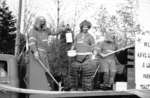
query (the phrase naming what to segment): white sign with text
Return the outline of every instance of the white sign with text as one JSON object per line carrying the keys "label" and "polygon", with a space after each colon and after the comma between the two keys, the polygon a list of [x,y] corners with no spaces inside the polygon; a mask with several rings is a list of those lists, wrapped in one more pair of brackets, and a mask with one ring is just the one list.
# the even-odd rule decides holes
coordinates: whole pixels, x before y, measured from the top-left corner
{"label": "white sign with text", "polygon": [[136,89],[150,89],[150,36],[141,35],[137,35],[136,37],[135,44],[135,77]]}

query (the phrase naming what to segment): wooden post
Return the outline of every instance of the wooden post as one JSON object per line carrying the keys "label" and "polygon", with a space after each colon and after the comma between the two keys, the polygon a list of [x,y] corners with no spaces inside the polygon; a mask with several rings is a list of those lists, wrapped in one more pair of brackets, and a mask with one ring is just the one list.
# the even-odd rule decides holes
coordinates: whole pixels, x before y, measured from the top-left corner
{"label": "wooden post", "polygon": [[16,38],[15,47],[15,56],[17,56],[18,55],[20,50],[19,51],[20,41],[20,30],[21,20],[22,6],[22,0],[19,0],[19,6],[18,11],[18,15],[17,28]]}

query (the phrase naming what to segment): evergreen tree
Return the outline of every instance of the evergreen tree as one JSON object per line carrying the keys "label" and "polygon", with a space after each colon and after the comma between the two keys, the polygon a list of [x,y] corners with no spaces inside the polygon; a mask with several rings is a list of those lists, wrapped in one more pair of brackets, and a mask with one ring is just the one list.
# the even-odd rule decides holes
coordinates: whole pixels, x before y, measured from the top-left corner
{"label": "evergreen tree", "polygon": [[16,27],[15,26],[16,20],[12,14],[12,11],[10,11],[8,6],[7,6],[5,1],[4,0],[0,6],[0,53],[10,54],[14,54],[15,41],[15,37],[16,35],[12,32],[16,31]]}

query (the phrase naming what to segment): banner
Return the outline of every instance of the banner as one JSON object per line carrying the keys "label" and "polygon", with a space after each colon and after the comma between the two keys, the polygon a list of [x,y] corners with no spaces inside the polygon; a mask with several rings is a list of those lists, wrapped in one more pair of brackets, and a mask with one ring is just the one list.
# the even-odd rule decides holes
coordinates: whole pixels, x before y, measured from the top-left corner
{"label": "banner", "polygon": [[135,77],[136,89],[150,89],[150,36],[142,35],[138,35],[136,36],[135,45]]}

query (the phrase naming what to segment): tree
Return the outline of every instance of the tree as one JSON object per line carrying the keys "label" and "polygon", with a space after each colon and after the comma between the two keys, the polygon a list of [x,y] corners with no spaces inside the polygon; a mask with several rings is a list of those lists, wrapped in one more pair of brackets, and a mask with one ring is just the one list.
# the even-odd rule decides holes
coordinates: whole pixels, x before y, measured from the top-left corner
{"label": "tree", "polygon": [[100,29],[100,31],[102,34],[103,36],[105,34],[107,29],[108,29],[109,25],[108,27],[109,23],[109,21],[108,21],[110,17],[108,12],[106,8],[102,5],[99,10],[99,13],[96,19],[97,19],[97,23]]}
{"label": "tree", "polygon": [[140,26],[136,21],[136,9],[134,5],[135,0],[126,0],[127,2],[127,4],[125,5],[121,5],[121,9],[117,10],[117,14],[120,16],[118,17],[119,19],[120,28],[122,32],[124,35],[124,39],[126,39],[126,45],[129,43],[133,42],[132,39],[131,40],[128,36],[132,37],[133,35],[134,37],[136,32],[140,32]]}
{"label": "tree", "polygon": [[0,7],[0,53],[10,54],[14,54],[15,43],[15,39],[16,35],[12,32],[16,31],[16,27],[15,26],[16,20],[12,14],[12,11],[10,11],[8,6],[7,6],[5,1],[3,1]]}
{"label": "tree", "polygon": [[52,72],[54,76],[54,78],[55,76],[57,80],[62,82],[62,84],[65,88],[65,89],[69,87],[69,68],[70,64],[69,66],[70,62],[69,57],[67,55],[67,51],[70,50],[72,44],[70,43],[66,43],[66,40],[65,35],[68,29],[69,30],[71,29],[67,28],[66,27],[63,23],[62,25],[59,29],[61,30],[59,30],[60,34],[60,38],[59,39],[55,38],[57,39],[52,39],[50,43],[49,56],[49,58],[50,66],[53,72]]}

